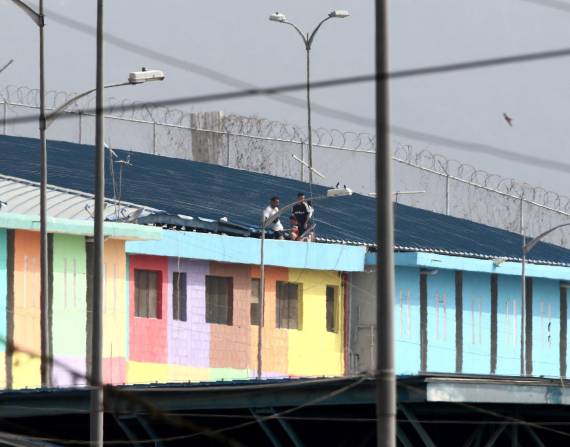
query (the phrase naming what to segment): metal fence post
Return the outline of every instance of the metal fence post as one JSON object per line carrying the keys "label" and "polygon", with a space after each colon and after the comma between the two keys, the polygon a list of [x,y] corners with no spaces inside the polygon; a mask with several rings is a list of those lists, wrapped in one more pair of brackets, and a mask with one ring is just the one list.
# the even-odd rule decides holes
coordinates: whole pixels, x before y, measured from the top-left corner
{"label": "metal fence post", "polygon": [[153,120],[153,155],[156,155],[156,142],[157,144],[156,137],[156,121]]}
{"label": "metal fence post", "polygon": [[82,120],[83,112],[80,110],[78,113],[79,128],[78,129],[78,136],[79,144],[82,144]]}
{"label": "metal fence post", "polygon": [[5,100],[3,103],[3,135],[7,135],[7,116],[8,110],[7,103]]}
{"label": "metal fence post", "polygon": [[445,210],[446,208],[445,214],[448,215],[450,214],[450,178],[449,174],[446,169],[446,176],[445,174],[446,179],[445,198]]}
{"label": "metal fence post", "polygon": [[230,135],[229,131],[226,131],[226,145],[227,151],[226,166],[229,167],[230,167]]}
{"label": "metal fence post", "polygon": [[[301,152],[300,155],[301,160],[305,161],[304,160],[304,144],[302,141],[300,144],[300,148]],[[301,164],[301,173],[300,180],[303,181],[304,181],[304,172],[305,168],[303,164]]]}

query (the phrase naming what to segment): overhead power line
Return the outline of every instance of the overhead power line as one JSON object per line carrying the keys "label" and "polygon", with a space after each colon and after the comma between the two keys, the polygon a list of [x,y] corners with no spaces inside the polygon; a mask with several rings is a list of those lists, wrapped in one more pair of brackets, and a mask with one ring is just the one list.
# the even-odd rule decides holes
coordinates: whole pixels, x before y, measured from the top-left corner
{"label": "overhead power line", "polygon": [[[110,33],[105,33],[106,42],[124,50],[150,58],[180,69],[189,71],[234,88],[257,91],[262,90],[258,86],[202,65],[169,55],[163,52],[150,49]],[[411,77],[446,73],[464,70],[550,59],[570,56],[570,48],[561,48],[563,49],[470,61],[397,70],[389,74],[390,79],[399,79]],[[322,115],[369,127],[373,127],[376,123],[372,119],[336,109],[313,102],[312,109]],[[94,27],[60,14],[50,9],[48,13],[48,19],[93,37],[96,31]],[[305,109],[306,105],[305,100],[284,94],[286,90],[269,95],[271,99],[293,106]],[[540,0],[549,3],[561,3],[554,0]],[[239,97],[232,97],[220,99],[235,99]],[[368,81],[375,80],[372,76]],[[528,1],[540,1],[538,0],[524,0]]]}

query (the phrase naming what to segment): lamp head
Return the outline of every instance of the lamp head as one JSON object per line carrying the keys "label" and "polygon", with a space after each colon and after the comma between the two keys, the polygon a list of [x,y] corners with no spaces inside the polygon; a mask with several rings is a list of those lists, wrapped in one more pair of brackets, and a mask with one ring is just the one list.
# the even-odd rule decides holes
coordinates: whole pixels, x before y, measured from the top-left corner
{"label": "lamp head", "polygon": [[350,16],[350,14],[348,11],[344,10],[334,10],[329,13],[329,17],[334,18],[345,18]]}
{"label": "lamp head", "polygon": [[272,21],[283,23],[285,23],[287,20],[286,16],[284,14],[277,12],[275,12],[269,16],[269,20]]}
{"label": "lamp head", "polygon": [[129,73],[128,82],[131,84],[138,84],[150,81],[161,81],[165,79],[165,74],[160,70],[148,70],[143,67],[142,71],[133,72]]}

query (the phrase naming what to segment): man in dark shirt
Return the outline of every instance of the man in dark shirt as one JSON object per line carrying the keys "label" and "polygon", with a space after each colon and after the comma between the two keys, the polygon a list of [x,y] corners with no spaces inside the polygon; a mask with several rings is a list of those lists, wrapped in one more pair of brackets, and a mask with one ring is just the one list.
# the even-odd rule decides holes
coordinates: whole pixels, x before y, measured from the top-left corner
{"label": "man in dark shirt", "polygon": [[304,193],[300,192],[297,196],[297,203],[293,206],[292,213],[295,217],[298,223],[299,227],[299,233],[302,234],[305,232],[308,227],[309,213],[309,207],[306,202]]}

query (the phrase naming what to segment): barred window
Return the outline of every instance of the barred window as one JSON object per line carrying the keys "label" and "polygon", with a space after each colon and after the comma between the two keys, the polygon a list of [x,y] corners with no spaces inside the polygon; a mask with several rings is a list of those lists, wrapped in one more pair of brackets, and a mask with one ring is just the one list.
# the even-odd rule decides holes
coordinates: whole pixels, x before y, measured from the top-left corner
{"label": "barred window", "polygon": [[173,308],[173,320],[183,321],[187,321],[187,278],[185,272],[173,272],[172,281],[172,286],[173,294],[172,292]]}
{"label": "barred window", "polygon": [[259,325],[260,317],[260,279],[251,279],[250,309],[250,321],[251,325]]}
{"label": "barred window", "polygon": [[156,271],[142,270],[135,269],[135,316],[146,318],[161,318],[160,311],[160,303],[158,287],[159,285],[159,272]]}
{"label": "barred window", "polygon": [[300,311],[300,286],[299,284],[277,281],[276,318],[277,328],[300,329]]}
{"label": "barred window", "polygon": [[326,328],[328,332],[338,332],[338,288],[334,286],[326,286]]}
{"label": "barred window", "polygon": [[232,278],[210,276],[206,276],[206,322],[213,323],[231,325],[233,324],[233,282]]}

